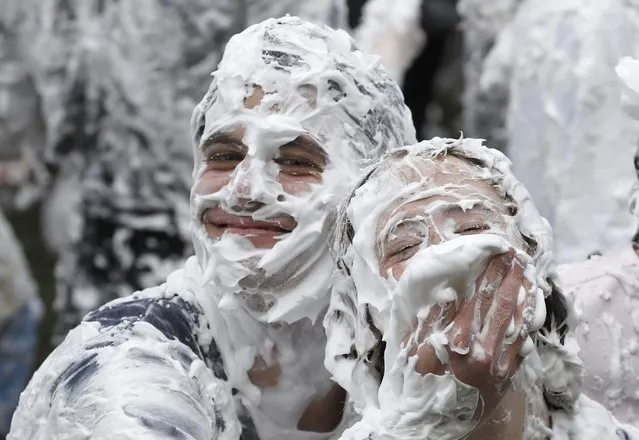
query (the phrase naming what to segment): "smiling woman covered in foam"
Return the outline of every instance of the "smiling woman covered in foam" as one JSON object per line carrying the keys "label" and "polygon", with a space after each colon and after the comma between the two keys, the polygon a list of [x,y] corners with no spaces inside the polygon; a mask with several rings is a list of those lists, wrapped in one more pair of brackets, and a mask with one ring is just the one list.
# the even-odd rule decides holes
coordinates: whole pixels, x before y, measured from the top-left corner
{"label": "smiling woman covered in foam", "polygon": [[574,315],[557,285],[551,246],[551,228],[537,211],[524,187],[512,176],[509,160],[498,151],[484,147],[479,139],[436,139],[393,150],[368,172],[357,185],[338,216],[334,250],[339,264],[330,307],[324,322],[328,334],[326,365],[362,414],[362,421],[345,433],[359,438],[368,431],[391,438],[521,438],[594,439],[639,438],[634,428],[620,425],[604,408],[581,394],[582,366],[573,336]]}

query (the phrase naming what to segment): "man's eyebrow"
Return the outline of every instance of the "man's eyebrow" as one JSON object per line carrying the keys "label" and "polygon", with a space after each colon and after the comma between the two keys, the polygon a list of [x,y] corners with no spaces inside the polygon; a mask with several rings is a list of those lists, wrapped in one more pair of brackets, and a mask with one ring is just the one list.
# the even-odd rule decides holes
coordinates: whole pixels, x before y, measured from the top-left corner
{"label": "man's eyebrow", "polygon": [[312,138],[311,137],[302,135],[280,147],[280,151],[287,149],[295,148],[299,148],[311,154],[316,155],[320,155],[322,159],[326,162],[328,161],[328,155],[321,145]]}
{"label": "man's eyebrow", "polygon": [[207,138],[202,144],[201,148],[203,149],[213,144],[229,144],[238,146],[242,146],[244,145],[242,140],[235,136],[227,133],[221,132],[216,132]]}

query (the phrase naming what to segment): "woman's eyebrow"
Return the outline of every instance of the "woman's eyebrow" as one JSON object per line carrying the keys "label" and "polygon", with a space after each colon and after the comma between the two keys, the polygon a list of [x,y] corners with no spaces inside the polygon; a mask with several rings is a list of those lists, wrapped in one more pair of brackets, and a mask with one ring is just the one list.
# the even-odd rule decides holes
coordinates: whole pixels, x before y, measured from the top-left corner
{"label": "woman's eyebrow", "polygon": [[411,209],[403,212],[399,215],[395,217],[391,217],[387,222],[394,222],[390,227],[384,228],[387,232],[381,236],[382,231],[378,231],[378,236],[384,240],[388,240],[391,234],[409,226],[409,224],[413,224],[421,221],[425,224],[424,218],[427,214],[424,212],[417,209]]}

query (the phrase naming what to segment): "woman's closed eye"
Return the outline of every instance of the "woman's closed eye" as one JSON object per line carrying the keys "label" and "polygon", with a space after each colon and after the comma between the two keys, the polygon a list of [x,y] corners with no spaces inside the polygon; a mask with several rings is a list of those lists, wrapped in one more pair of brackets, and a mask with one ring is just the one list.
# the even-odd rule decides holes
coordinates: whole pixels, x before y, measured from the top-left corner
{"label": "woman's closed eye", "polygon": [[460,224],[455,228],[454,233],[456,234],[467,235],[476,234],[480,233],[484,231],[490,230],[490,226],[483,222],[473,222],[471,223],[464,223]]}
{"label": "woman's closed eye", "polygon": [[423,239],[416,237],[412,237],[408,238],[400,238],[393,241],[387,245],[385,252],[385,260],[402,261],[412,257],[416,253],[423,241]]}

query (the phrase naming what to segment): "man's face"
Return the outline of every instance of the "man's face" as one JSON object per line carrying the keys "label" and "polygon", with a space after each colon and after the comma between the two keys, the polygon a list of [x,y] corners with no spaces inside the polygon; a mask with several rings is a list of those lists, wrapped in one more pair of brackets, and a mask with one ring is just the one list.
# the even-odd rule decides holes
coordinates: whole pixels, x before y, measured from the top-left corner
{"label": "man's face", "polygon": [[[219,128],[203,139],[201,146],[203,164],[195,188],[195,194],[203,196],[224,193],[227,203],[212,204],[201,210],[200,220],[210,238],[217,241],[226,234],[246,237],[257,249],[270,249],[297,227],[297,222],[288,209],[278,209],[268,205],[274,194],[265,195],[264,191],[275,182],[274,190],[277,194],[272,201],[278,204],[286,204],[287,199],[299,198],[321,185],[324,170],[328,164],[328,155],[317,139],[318,133],[301,129],[298,135],[291,135],[291,126],[296,124],[294,118],[268,121],[269,117],[278,113],[277,106],[263,108],[264,90],[256,84],[244,100],[244,108],[250,116],[236,119],[234,123]],[[280,141],[267,145],[263,142],[265,137]],[[312,95],[308,95],[307,104],[312,108],[314,104]]]}

